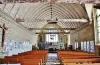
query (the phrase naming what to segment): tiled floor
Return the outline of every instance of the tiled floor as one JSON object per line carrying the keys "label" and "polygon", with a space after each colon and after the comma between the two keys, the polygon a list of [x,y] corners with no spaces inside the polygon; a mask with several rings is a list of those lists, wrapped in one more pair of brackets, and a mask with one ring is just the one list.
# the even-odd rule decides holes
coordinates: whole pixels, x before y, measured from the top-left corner
{"label": "tiled floor", "polygon": [[46,64],[47,65],[60,65],[59,59],[58,58],[57,53],[48,53],[48,58]]}

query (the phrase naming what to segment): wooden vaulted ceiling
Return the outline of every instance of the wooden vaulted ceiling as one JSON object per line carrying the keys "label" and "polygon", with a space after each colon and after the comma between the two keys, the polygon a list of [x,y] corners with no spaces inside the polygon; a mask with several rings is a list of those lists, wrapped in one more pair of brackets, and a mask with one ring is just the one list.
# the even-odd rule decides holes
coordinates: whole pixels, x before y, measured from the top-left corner
{"label": "wooden vaulted ceiling", "polygon": [[90,3],[99,2],[99,0],[1,0],[1,3],[9,2],[13,2],[16,3],[14,2],[23,3],[28,2],[32,3],[39,2],[60,2],[73,3],[80,3],[78,2],[85,3]]}
{"label": "wooden vaulted ceiling", "polygon": [[[52,12],[52,18],[54,19],[58,18],[56,19],[84,19],[89,20],[89,18],[85,8],[85,4],[73,3],[75,4],[71,3],[63,3],[65,2],[61,3],[63,2],[57,3],[52,3],[52,9],[51,7],[51,3],[43,3],[39,2],[33,3],[26,2],[24,3],[8,3],[0,4],[0,8],[9,15],[13,17],[15,20],[18,19],[22,21],[23,22],[17,22],[19,23],[25,27],[28,28],[41,28],[45,25],[47,24],[47,20],[51,19],[51,10]],[[77,28],[85,24],[86,24],[86,22],[82,22],[80,21],[76,22],[72,21],[56,21],[58,22],[57,24],[63,28]],[[34,0],[36,1],[38,1],[36,0]],[[41,0],[38,0],[39,1]]]}

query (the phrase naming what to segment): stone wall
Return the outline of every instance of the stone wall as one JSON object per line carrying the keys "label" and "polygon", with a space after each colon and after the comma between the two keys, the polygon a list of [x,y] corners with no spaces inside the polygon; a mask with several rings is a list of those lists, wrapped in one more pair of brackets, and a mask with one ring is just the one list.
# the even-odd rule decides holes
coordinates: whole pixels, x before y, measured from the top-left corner
{"label": "stone wall", "polygon": [[80,42],[79,43],[83,41],[86,41],[93,40],[93,29],[92,24],[89,24],[89,25],[79,30],[75,31],[71,31],[70,38],[70,43],[73,45],[75,42],[76,41]]}

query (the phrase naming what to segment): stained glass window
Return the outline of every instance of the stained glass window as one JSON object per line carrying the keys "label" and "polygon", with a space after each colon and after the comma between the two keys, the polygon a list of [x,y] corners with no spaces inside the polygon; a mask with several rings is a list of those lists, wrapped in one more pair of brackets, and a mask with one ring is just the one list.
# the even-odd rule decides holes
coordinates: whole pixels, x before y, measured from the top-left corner
{"label": "stained glass window", "polygon": [[58,42],[58,34],[46,34],[46,42]]}

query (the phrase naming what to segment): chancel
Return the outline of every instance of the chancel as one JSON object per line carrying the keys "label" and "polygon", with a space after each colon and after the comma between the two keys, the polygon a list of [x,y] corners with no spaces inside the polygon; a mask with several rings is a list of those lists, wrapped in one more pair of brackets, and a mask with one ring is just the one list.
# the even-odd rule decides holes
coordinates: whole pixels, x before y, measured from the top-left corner
{"label": "chancel", "polygon": [[98,0],[0,0],[0,65],[100,65],[100,1]]}

